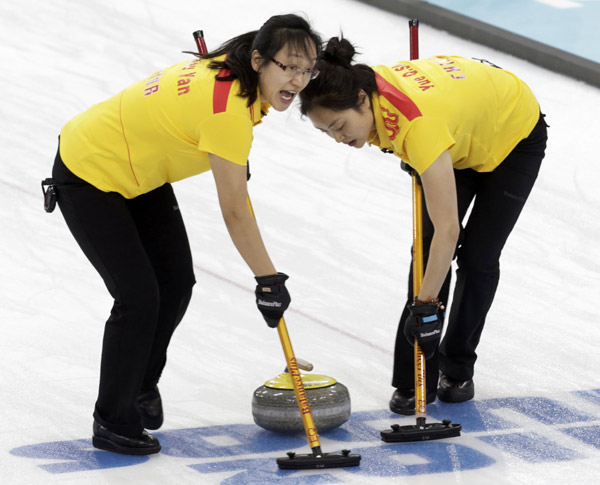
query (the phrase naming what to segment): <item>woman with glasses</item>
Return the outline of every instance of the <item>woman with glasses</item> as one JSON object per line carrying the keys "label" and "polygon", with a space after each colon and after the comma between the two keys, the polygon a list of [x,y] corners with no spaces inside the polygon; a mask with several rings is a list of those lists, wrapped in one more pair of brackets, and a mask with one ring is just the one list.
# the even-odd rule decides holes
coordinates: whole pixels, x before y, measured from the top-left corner
{"label": "woman with glasses", "polygon": [[190,248],[181,214],[171,183],[200,173],[212,171],[222,214],[233,243],[255,276],[257,306],[270,327],[276,327],[291,300],[285,285],[287,276],[276,269],[267,252],[247,200],[247,161],[253,137],[253,127],[261,122],[269,107],[283,112],[316,74],[315,63],[321,47],[321,39],[304,19],[295,15],[281,15],[270,18],[260,29],[232,38],[215,51],[155,72],[72,119],[62,129],[52,175],[61,211],[78,244],[104,281],[114,301],[104,332],[99,391],[94,413],[93,444],[98,448],[124,454],[150,454],[160,451],[159,441],[144,429],[158,429],[163,423],[162,403],[157,385],[166,362],[167,346],[186,310],[195,281]]}
{"label": "woman with glasses", "polygon": [[[417,338],[427,359],[427,403],[438,398],[446,402],[466,401],[474,397],[473,374],[477,348],[488,311],[493,301],[499,279],[499,260],[502,249],[515,224],[533,186],[545,152],[547,135],[545,122],[536,99],[527,85],[513,74],[490,64],[458,57],[440,56],[375,67],[353,63],[354,47],[345,39],[331,38],[317,65],[322,74],[301,93],[301,112],[310,118],[314,126],[341,143],[357,148],[374,145],[404,160],[410,169],[418,172],[424,193],[423,226],[424,277],[419,294],[412,294],[412,273],[409,277],[408,300],[401,317],[397,334],[392,385],[396,388],[390,402],[390,410],[405,415],[415,414],[413,341]],[[448,302],[451,262],[457,257],[457,277],[447,329],[438,351],[444,316],[444,303]],[[464,220],[471,205],[470,215]]]}

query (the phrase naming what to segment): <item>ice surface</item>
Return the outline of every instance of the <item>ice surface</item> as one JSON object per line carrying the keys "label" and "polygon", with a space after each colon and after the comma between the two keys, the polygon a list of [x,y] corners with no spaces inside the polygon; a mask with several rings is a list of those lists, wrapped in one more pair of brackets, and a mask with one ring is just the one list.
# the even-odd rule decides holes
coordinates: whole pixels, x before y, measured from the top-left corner
{"label": "ice surface", "polygon": [[[600,170],[595,145],[599,131],[600,90],[422,25],[420,31],[420,56],[448,53],[488,59],[520,75],[534,90],[551,126],[548,151],[536,186],[503,255],[501,284],[478,351],[476,401],[458,406],[430,405],[435,420],[447,416],[464,426],[463,436],[446,442],[385,446],[377,440],[377,428],[391,422],[411,423],[388,413],[393,342],[405,292],[411,233],[410,183],[394,157],[366,148],[359,151],[335,144],[300,117],[296,107],[284,113],[272,112],[256,130],[251,157],[251,196],[265,242],[278,269],[288,274],[293,303],[286,316],[296,355],[314,362],[316,372],[333,376],[350,388],[354,420],[345,443],[343,432],[322,437],[324,450],[364,449],[361,471],[333,470],[319,479],[314,471],[288,475],[277,472],[274,459],[289,448],[307,449],[302,436],[277,448],[278,439],[253,424],[250,407],[252,391],[286,366],[276,333],[265,325],[254,305],[252,275],[234,249],[221,218],[210,173],[175,184],[191,241],[198,282],[186,318],[174,336],[161,386],[165,406],[164,453],[147,459],[128,459],[91,451],[91,415],[96,395],[102,330],[112,302],[102,282],[75,244],[58,211],[50,215],[43,212],[40,180],[50,175],[60,127],[74,115],[155,70],[186,58],[180,51],[194,48],[191,32],[203,28],[209,47],[257,27],[273,13],[304,12],[325,37],[343,32],[363,52],[359,59],[367,64],[390,63],[408,56],[407,20],[352,1],[297,0],[288,2],[226,0],[219,2],[136,0],[127,1],[7,0],[0,4],[1,117],[0,146],[4,174],[0,181],[1,267],[0,408],[0,482],[10,484],[53,483],[311,483],[449,483],[594,483],[600,475],[598,313],[595,299],[600,288]],[[239,460],[259,457],[262,465],[243,476]],[[203,433],[210,438],[212,462],[202,451]],[[243,442],[234,452],[237,466],[224,450]]]}

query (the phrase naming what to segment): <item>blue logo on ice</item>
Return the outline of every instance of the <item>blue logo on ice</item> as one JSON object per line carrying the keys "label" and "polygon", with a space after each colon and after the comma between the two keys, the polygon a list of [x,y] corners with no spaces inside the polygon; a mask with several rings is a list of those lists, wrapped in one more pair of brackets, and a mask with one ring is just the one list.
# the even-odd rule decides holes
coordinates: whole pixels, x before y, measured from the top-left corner
{"label": "blue logo on ice", "polygon": [[[341,427],[321,434],[328,441],[323,451],[338,451],[346,447],[362,455],[361,467],[315,471],[308,474],[278,469],[275,458],[290,450],[309,451],[304,434],[285,435],[268,432],[254,425],[231,425],[169,431],[156,433],[163,447],[161,453],[181,460],[181,464],[205,475],[228,471],[230,476],[222,481],[223,485],[254,483],[319,484],[341,482],[345,474],[367,477],[394,477],[431,474],[478,469],[492,465],[496,461],[476,445],[479,441],[531,463],[553,462],[589,458],[582,451],[587,445],[600,450],[600,426],[596,425],[598,417],[574,410],[557,401],[545,398],[514,398],[470,402],[451,405],[436,403],[428,406],[428,421],[448,419],[463,425],[463,435],[469,435],[468,445],[460,438],[429,442],[386,444],[380,440],[379,431],[399,421],[399,417],[386,411],[357,412]],[[94,450],[89,439],[37,444],[12,449],[11,455],[55,461],[37,465],[49,473],[56,474],[132,466],[152,458],[121,455]],[[557,432],[585,444],[576,451],[559,443],[553,439]],[[600,406],[600,390],[572,393]]]}

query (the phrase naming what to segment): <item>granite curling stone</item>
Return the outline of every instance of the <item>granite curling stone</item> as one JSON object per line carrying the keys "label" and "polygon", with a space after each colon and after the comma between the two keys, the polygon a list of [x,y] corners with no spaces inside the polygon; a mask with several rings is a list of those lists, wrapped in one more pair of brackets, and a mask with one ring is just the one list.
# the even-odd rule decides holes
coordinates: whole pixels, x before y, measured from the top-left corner
{"label": "granite curling stone", "polygon": [[[252,412],[255,423],[265,429],[280,432],[295,432],[305,430],[290,375],[287,370],[255,390],[252,400]],[[338,427],[349,419],[351,411],[350,397],[347,387],[333,378],[327,376],[315,374],[300,374],[316,427],[320,431]]]}

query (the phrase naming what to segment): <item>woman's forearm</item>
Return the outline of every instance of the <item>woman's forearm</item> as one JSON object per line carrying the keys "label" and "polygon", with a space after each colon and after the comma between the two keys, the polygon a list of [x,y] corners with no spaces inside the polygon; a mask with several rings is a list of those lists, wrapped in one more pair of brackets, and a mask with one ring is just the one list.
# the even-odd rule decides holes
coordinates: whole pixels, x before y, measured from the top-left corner
{"label": "woman's forearm", "polygon": [[254,217],[251,213],[248,207],[241,207],[235,210],[224,210],[223,215],[228,231],[233,242],[238,251],[255,276],[260,276],[274,274],[276,270],[267,252]]}
{"label": "woman's forearm", "polygon": [[433,298],[437,298],[451,265],[451,264],[456,247],[457,237],[456,231],[449,230],[444,233],[440,231],[435,231],[430,248],[429,256],[421,288],[417,297],[420,301],[428,301]]}

